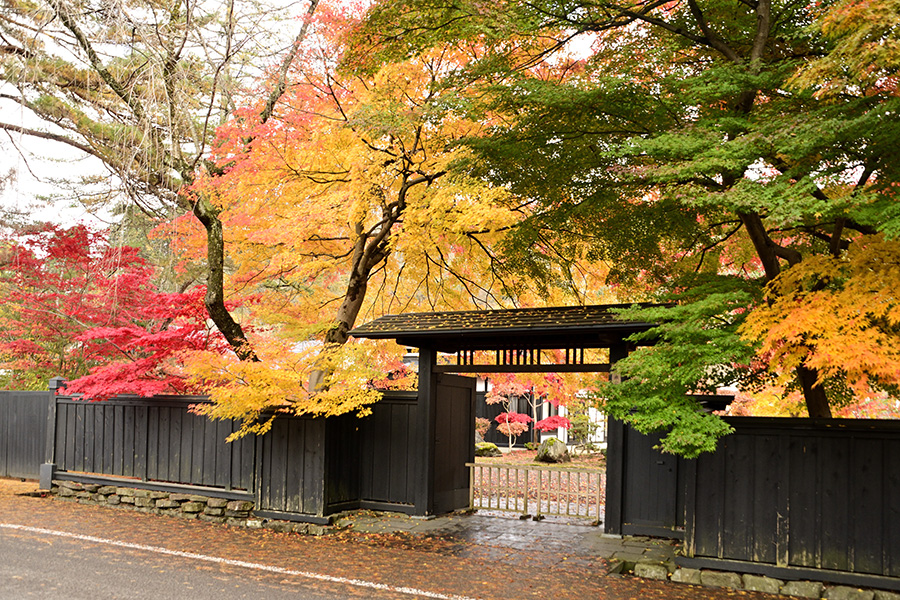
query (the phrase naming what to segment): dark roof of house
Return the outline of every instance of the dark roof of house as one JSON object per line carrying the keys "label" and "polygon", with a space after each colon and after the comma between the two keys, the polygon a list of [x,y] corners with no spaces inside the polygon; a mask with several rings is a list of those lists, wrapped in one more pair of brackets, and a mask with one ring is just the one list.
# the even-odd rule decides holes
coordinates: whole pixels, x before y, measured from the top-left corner
{"label": "dark roof of house", "polygon": [[428,347],[444,352],[455,352],[461,350],[486,350],[512,348],[603,348],[631,334],[651,328],[655,324],[621,319],[613,310],[633,306],[628,304],[604,305],[421,313],[386,315],[353,329],[350,334],[357,338],[395,339],[401,344],[417,347]]}

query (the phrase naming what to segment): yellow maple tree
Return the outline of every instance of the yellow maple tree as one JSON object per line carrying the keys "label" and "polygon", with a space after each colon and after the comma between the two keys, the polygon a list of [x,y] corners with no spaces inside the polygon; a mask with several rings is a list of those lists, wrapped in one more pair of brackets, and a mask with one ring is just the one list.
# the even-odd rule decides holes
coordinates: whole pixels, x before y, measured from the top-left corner
{"label": "yellow maple tree", "polygon": [[761,342],[761,351],[769,360],[770,369],[786,384],[793,370],[802,365],[817,370],[819,385],[841,388],[851,393],[837,394],[849,402],[853,399],[878,397],[880,390],[895,389],[900,383],[900,302],[896,292],[900,287],[900,241],[885,239],[882,235],[860,236],[843,254],[812,256],[786,270],[768,285],[768,301],[751,313],[741,331],[745,337]]}

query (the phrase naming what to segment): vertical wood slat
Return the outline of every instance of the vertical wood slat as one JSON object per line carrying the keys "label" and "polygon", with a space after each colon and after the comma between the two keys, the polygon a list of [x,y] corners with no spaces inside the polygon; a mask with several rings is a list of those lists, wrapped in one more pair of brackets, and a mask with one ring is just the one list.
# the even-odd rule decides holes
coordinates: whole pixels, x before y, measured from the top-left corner
{"label": "vertical wood slat", "polygon": [[148,408],[146,465],[145,476],[146,479],[159,479],[159,442],[160,412],[161,408],[157,406],[152,406]]}
{"label": "vertical wood slat", "polygon": [[73,436],[68,431],[67,427],[68,423],[68,406],[57,402],[56,419],[55,462],[59,468],[66,468],[67,458],[68,440]]}
{"label": "vertical wood slat", "polygon": [[884,542],[882,552],[883,571],[886,576],[900,577],[900,535],[897,530],[897,523],[900,523],[900,472],[895,468],[887,469],[888,465],[895,463],[900,453],[900,440],[895,438],[884,440],[881,463],[887,474],[882,478],[884,487],[884,515],[882,520],[885,530],[883,537]]}
{"label": "vertical wood slat", "polygon": [[170,407],[160,407],[158,414],[159,420],[157,438],[156,463],[156,476],[162,480],[169,480],[170,474],[171,423],[171,415],[174,409]]}
{"label": "vertical wood slat", "polygon": [[103,414],[103,438],[102,442],[103,450],[103,472],[114,472],[115,440],[116,423],[115,420],[115,407],[108,407]]}

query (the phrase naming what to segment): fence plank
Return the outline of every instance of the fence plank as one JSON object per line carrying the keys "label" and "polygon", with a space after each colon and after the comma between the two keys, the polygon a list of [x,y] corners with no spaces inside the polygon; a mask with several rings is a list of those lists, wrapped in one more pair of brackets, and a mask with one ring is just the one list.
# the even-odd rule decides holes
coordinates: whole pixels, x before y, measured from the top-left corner
{"label": "fence plank", "polygon": [[851,506],[857,507],[857,516],[850,524],[851,547],[855,549],[852,558],[854,570],[880,573],[887,567],[882,560],[882,549],[884,545],[884,532],[888,523],[884,522],[885,514],[884,499],[885,495],[883,456],[884,440],[860,439],[854,441],[851,458],[849,501]]}
{"label": "fence plank", "polygon": [[[295,458],[303,455],[306,438],[306,421],[293,419],[285,423],[285,443],[283,453],[277,457],[273,457],[273,469],[275,464],[279,464],[279,470],[283,471],[285,475],[284,510],[296,512],[305,512],[304,499],[302,492],[306,474],[304,461]],[[288,461],[288,456],[295,459]]]}

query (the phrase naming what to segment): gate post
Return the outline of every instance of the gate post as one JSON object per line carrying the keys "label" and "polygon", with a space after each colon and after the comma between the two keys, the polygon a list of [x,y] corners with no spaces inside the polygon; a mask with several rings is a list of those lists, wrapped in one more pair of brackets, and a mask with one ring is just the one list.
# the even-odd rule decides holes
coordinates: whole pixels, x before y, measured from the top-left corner
{"label": "gate post", "polygon": [[436,351],[428,348],[419,348],[418,394],[417,399],[417,425],[414,433],[416,437],[415,470],[417,480],[414,495],[415,516],[425,516],[433,512],[434,497],[435,403],[437,377],[433,370],[436,360]]}
{"label": "gate post", "polygon": [[40,466],[39,475],[39,489],[46,490],[50,490],[56,469],[55,458],[56,427],[57,417],[57,393],[66,388],[66,379],[61,377],[54,377],[49,380],[49,391],[47,425],[45,431],[45,462]]}
{"label": "gate post", "polygon": [[[607,416],[607,448],[606,461],[607,467],[604,532],[608,534],[621,536],[623,527],[623,511],[625,467],[625,446],[624,442],[625,432],[624,423]],[[628,347],[623,340],[618,343],[609,346],[609,359],[611,371],[611,382],[618,383],[617,379],[618,375],[612,371],[617,361],[625,358],[628,354]]]}

